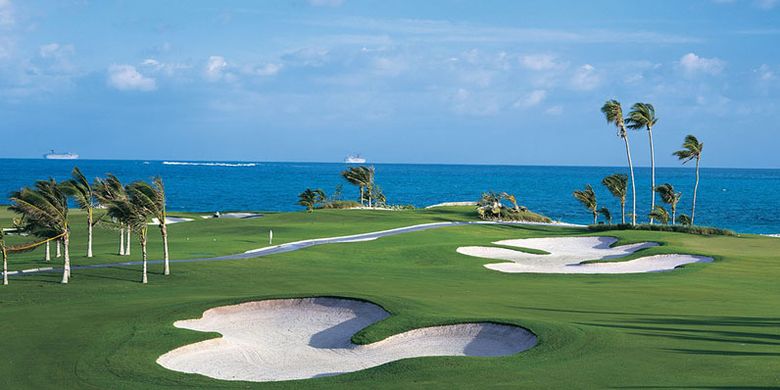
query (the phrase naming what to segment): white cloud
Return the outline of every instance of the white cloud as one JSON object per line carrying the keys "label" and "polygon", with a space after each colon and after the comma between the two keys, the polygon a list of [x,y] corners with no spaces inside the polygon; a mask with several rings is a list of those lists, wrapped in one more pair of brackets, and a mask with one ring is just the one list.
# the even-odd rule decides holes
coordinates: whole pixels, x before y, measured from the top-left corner
{"label": "white cloud", "polygon": [[311,6],[320,7],[336,7],[341,6],[344,2],[344,0],[308,0],[308,2]]}
{"label": "white cloud", "polygon": [[755,6],[761,9],[768,10],[772,9],[777,5],[778,1],[776,0],[755,0],[754,3]]}
{"label": "white cloud", "polygon": [[14,25],[15,21],[13,7],[10,0],[0,0],[0,27],[9,27]]}
{"label": "white cloud", "polygon": [[39,51],[39,56],[42,58],[61,58],[65,56],[72,55],[75,50],[73,44],[67,44],[63,45],[56,43],[51,43],[40,46]]}
{"label": "white cloud", "polygon": [[770,66],[766,64],[762,64],[761,66],[756,69],[752,71],[758,75],[758,79],[762,81],[770,81],[775,79],[776,77]]}
{"label": "white cloud", "polygon": [[205,76],[208,80],[213,81],[219,80],[223,77],[223,73],[228,64],[225,59],[221,56],[210,56],[206,65],[205,70]]}
{"label": "white cloud", "polygon": [[279,73],[279,71],[283,68],[282,64],[273,63],[269,63],[262,66],[258,67],[254,69],[253,73],[260,76],[273,76]]}
{"label": "white cloud", "polygon": [[522,66],[528,69],[537,71],[557,69],[564,67],[564,64],[558,63],[555,56],[547,54],[536,54],[534,55],[528,55],[520,57],[520,62]]}
{"label": "white cloud", "polygon": [[533,90],[521,99],[515,102],[513,106],[520,108],[528,108],[536,106],[540,104],[546,97],[548,93],[544,90]]}
{"label": "white cloud", "polygon": [[396,76],[398,75],[407,69],[407,64],[403,60],[396,58],[379,57],[379,58],[374,59],[373,63],[376,74],[391,76]]}
{"label": "white cloud", "polygon": [[174,63],[168,63],[162,62],[153,58],[148,58],[141,61],[140,66],[145,70],[151,72],[158,72],[163,73],[168,76],[173,76],[177,71],[185,69],[189,69],[192,67],[188,64]]}
{"label": "white cloud", "polygon": [[571,85],[573,89],[585,91],[591,90],[599,86],[601,82],[601,78],[593,65],[585,64],[578,68],[571,79]]}
{"label": "white cloud", "polygon": [[128,91],[126,90],[152,91],[156,89],[156,83],[155,79],[145,76],[138,72],[134,66],[130,65],[121,65],[113,64],[108,69],[108,85],[119,90]]}
{"label": "white cloud", "polygon": [[562,114],[563,112],[563,107],[559,105],[555,105],[557,106],[552,106],[548,108],[543,112],[548,115],[558,116]]}
{"label": "white cloud", "polygon": [[725,66],[725,62],[717,58],[704,58],[692,53],[688,53],[681,57],[679,64],[685,73],[692,75],[702,73],[714,75],[721,73]]}

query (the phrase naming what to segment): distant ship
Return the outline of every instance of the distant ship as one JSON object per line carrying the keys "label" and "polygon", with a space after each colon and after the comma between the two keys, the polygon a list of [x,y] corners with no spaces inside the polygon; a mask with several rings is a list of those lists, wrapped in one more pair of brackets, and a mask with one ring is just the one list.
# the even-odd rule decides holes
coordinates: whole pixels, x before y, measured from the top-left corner
{"label": "distant ship", "polygon": [[357,155],[350,155],[346,157],[344,161],[345,163],[362,164],[366,162],[366,159],[361,157],[358,153]]}
{"label": "distant ship", "polygon": [[78,154],[68,153],[57,153],[56,154],[54,150],[51,150],[50,153],[45,154],[42,156],[46,159],[61,160],[71,160],[78,159],[79,155]]}

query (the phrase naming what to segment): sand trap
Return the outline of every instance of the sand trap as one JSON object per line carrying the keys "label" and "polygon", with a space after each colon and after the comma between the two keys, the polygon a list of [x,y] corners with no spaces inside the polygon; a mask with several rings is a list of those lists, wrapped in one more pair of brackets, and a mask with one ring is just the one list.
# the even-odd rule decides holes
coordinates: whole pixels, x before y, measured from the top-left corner
{"label": "sand trap", "polygon": [[426,205],[425,209],[430,209],[440,207],[462,206],[476,206],[478,202],[470,201],[457,201],[455,202],[445,202],[427,206]]}
{"label": "sand trap", "polygon": [[[177,217],[166,217],[165,220],[167,225],[184,222],[189,222],[194,220],[191,218]],[[159,219],[157,218],[152,218],[152,222],[148,224],[151,225],[159,225]]]}
{"label": "sand trap", "polygon": [[477,323],[421,328],[399,334],[369,345],[356,345],[350,342],[352,335],[369,325],[390,316],[387,312],[377,305],[357,300],[330,298],[307,298],[260,301],[208,309],[201,318],[174,322],[175,327],[207,332],[219,332],[223,337],[192,344],[173,350],[159,357],[157,363],[171,370],[200,374],[222,380],[273,381],[311,378],[334,375],[365,369],[401,359],[426,356],[500,356],[514,354],[530,348],[536,344],[536,336],[521,327],[488,323]]}
{"label": "sand trap", "polygon": [[551,253],[547,255],[530,254],[506,248],[473,246],[457,248],[457,252],[466,255],[491,259],[505,260],[510,262],[488,264],[484,267],[497,271],[512,273],[560,273],[611,274],[668,271],[685,264],[701,262],[711,262],[713,258],[698,256],[677,254],[648,256],[628,261],[616,262],[580,264],[589,260],[615,259],[627,256],[641,249],[657,246],[657,243],[648,242],[611,247],[618,240],[611,237],[552,237],[543,238],[504,240],[493,243],[497,245],[538,249]]}

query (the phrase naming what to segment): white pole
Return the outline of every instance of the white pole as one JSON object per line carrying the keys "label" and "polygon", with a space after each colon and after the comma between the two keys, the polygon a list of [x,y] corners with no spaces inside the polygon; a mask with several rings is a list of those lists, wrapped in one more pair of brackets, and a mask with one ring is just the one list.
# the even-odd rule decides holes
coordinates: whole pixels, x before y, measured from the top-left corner
{"label": "white pole", "polygon": [[269,230],[269,245],[272,245],[273,237],[273,231],[271,230]]}

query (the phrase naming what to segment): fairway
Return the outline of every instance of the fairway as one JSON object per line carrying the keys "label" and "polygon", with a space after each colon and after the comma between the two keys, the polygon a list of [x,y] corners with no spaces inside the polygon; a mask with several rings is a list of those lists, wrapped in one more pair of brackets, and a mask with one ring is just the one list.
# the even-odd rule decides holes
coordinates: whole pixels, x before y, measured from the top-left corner
{"label": "fairway", "polygon": [[[338,388],[481,387],[487,384],[512,388],[768,388],[780,386],[780,239],[749,235],[734,237],[639,231],[589,232],[583,229],[550,226],[464,225],[401,234],[369,241],[322,245],[254,259],[172,264],[172,275],[163,277],[161,264],[150,265],[149,285],[139,284],[141,270],[136,265],[74,271],[69,285],[61,285],[59,272],[10,277],[10,285],[0,288],[0,388],[146,389],[153,388],[289,388],[293,387]],[[537,335],[539,344],[521,353],[498,357],[426,357],[401,360],[342,375],[303,380],[261,383],[219,380],[165,369],[155,361],[170,350],[220,336],[172,326],[176,321],[195,318],[215,307],[270,298],[337,297],[369,301],[390,314],[355,334],[351,342],[367,345],[418,328],[461,323],[490,322],[521,326]],[[195,220],[169,226],[172,259],[222,256],[268,246],[268,229],[274,230],[274,244],[309,239],[370,232],[432,222],[475,220],[473,207],[450,207],[441,209],[396,211],[342,210],[270,214],[254,219],[203,219],[193,213],[171,213]],[[615,236],[618,245],[645,242],[659,242],[616,261],[673,253],[712,257],[715,262],[689,264],[669,272],[616,275],[506,274],[486,269],[483,265],[497,262],[456,253],[463,246],[494,246],[491,242],[538,237],[584,236]],[[72,265],[117,263],[129,260],[116,255],[116,233],[108,230],[96,230],[95,258],[83,258],[85,238],[79,212],[72,213]],[[39,250],[10,257],[9,270],[48,266]],[[150,228],[150,259],[161,257],[158,231]],[[0,222],[7,227],[11,213],[0,212]],[[61,259],[53,259],[49,266],[61,267]],[[134,245],[133,261],[140,254]]]}

